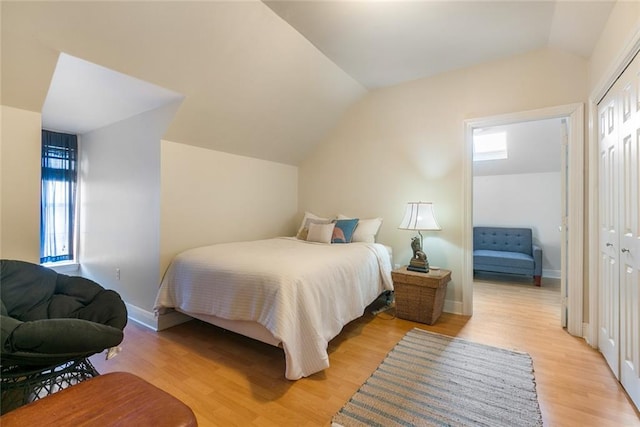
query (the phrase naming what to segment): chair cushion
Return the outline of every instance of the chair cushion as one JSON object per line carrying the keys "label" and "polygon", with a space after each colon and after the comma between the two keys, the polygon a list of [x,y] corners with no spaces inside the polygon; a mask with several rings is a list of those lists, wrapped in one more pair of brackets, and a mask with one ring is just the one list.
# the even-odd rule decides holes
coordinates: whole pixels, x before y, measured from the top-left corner
{"label": "chair cushion", "polygon": [[112,290],[106,290],[96,283],[86,278],[59,274],[57,279],[55,292],[50,301],[48,310],[49,318],[77,318],[99,323],[121,329],[125,327],[127,320],[127,313],[119,294]]}
{"label": "chair cushion", "polygon": [[[97,323],[78,319],[48,319],[34,321],[20,322],[8,336],[3,345],[3,359],[9,358],[14,361],[23,361],[33,364],[39,363],[50,364],[64,361],[82,356],[93,354],[104,349],[116,346],[123,340],[123,330]],[[7,319],[3,316],[0,320],[4,323]]]}
{"label": "chair cushion", "polygon": [[35,320],[48,318],[48,305],[55,291],[57,276],[56,272],[42,266],[21,261],[7,260],[2,260],[0,264],[0,276],[1,280],[0,293],[0,298],[5,306],[9,316],[22,321]]}
{"label": "chair cushion", "polygon": [[0,266],[0,275],[2,282],[0,289],[0,299],[4,305],[8,316],[23,321],[40,320],[54,318],[74,318],[87,320],[123,329],[127,321],[126,307],[117,293],[111,290],[107,290],[92,280],[81,277],[59,274],[48,268],[22,261],[2,260]]}
{"label": "chair cushion", "polygon": [[127,322],[127,312],[125,304],[117,293],[111,290],[106,290],[98,284],[86,278],[64,275],[39,265],[21,261],[0,260],[0,302],[2,309],[0,345],[2,364],[11,363],[27,365],[60,363],[76,358],[88,356],[119,344],[123,338],[123,330]]}

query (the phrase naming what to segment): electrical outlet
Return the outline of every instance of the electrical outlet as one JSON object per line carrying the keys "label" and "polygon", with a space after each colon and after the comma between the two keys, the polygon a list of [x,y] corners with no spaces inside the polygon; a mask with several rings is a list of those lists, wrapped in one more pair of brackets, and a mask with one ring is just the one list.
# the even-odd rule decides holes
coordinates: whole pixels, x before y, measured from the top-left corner
{"label": "electrical outlet", "polygon": [[116,268],[116,279],[119,281],[121,277],[120,270],[120,268]]}

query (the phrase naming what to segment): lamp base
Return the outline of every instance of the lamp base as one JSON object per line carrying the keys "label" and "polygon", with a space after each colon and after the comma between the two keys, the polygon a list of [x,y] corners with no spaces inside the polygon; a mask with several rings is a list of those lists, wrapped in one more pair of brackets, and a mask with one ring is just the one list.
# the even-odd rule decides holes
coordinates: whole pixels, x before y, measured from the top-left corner
{"label": "lamp base", "polygon": [[429,265],[427,261],[419,260],[421,259],[417,259],[413,258],[415,259],[411,259],[410,263],[407,267],[407,270],[417,272],[428,273],[429,271]]}

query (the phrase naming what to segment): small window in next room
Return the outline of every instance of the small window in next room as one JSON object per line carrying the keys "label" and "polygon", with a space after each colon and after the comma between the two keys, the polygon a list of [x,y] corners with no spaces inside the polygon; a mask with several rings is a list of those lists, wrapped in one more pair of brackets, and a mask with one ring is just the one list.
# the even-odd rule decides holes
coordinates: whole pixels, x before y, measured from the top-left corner
{"label": "small window in next room", "polygon": [[77,136],[68,134],[42,130],[41,183],[41,212],[40,235],[40,263],[53,263],[74,260],[76,203],[78,152]]}
{"label": "small window in next room", "polygon": [[507,147],[506,132],[502,132],[474,130],[473,141],[473,160],[477,161],[508,159]]}

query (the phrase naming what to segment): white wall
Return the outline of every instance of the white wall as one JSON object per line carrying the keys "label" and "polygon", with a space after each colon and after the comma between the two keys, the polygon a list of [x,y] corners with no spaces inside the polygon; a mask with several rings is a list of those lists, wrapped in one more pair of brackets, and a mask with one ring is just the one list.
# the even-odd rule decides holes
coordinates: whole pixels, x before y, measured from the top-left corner
{"label": "white wall", "polygon": [[0,112],[1,116],[0,147],[1,152],[0,163],[0,258],[15,259],[39,263],[40,251],[40,198],[41,114],[6,106],[2,106]]}
{"label": "white wall", "polygon": [[186,249],[210,244],[234,241],[243,241],[295,234],[298,193],[298,168],[294,166],[219,152],[163,140],[161,151],[161,254],[160,269],[163,273],[174,255]]}
{"label": "white wall", "polygon": [[560,277],[561,263],[561,235],[557,229],[560,224],[561,200],[561,177],[559,172],[510,175],[478,176],[474,177],[473,199],[474,211],[473,224],[480,226],[513,227],[533,228],[534,243],[543,249],[543,277]]}
{"label": "white wall", "polygon": [[433,201],[442,231],[426,233],[425,248],[431,263],[452,270],[452,281],[447,291],[447,310],[460,311],[462,298],[464,178],[463,161],[466,151],[463,120],[586,101],[587,62],[578,57],[558,51],[545,49],[371,92],[366,98],[351,109],[331,135],[300,166],[299,210],[310,210],[322,215],[330,215],[340,212],[361,217],[381,216],[385,218],[378,240],[393,246],[395,263],[406,263],[410,256],[410,233],[397,229],[407,201]]}
{"label": "white wall", "polygon": [[[176,105],[169,105],[82,135],[80,147],[81,162],[80,203],[80,248],[81,274],[96,281],[105,287],[116,290],[127,303],[151,312],[159,281],[160,239],[160,139],[175,111]],[[120,279],[116,275],[116,269],[120,269]]]}
{"label": "white wall", "polygon": [[592,91],[605,80],[616,76],[612,76],[613,68],[616,62],[640,29],[640,1],[617,1],[611,12],[606,25],[600,36],[589,61],[589,90]]}

